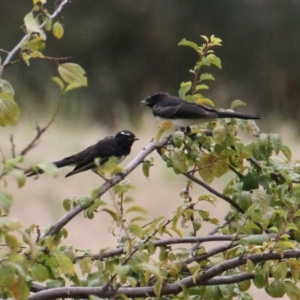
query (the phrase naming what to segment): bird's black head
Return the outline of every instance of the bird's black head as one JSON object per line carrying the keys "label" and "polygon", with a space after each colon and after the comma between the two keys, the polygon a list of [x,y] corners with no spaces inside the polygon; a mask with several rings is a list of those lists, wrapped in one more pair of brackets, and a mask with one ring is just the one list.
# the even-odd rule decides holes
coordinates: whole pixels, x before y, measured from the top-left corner
{"label": "bird's black head", "polygon": [[134,141],[138,140],[132,132],[128,130],[120,130],[115,136],[115,140],[120,144],[127,145],[131,147],[131,146],[134,142]]}
{"label": "bird's black head", "polygon": [[161,100],[170,95],[167,93],[161,92],[158,92],[151,94],[149,97],[144,100],[140,102],[141,106],[147,106],[151,108]]}

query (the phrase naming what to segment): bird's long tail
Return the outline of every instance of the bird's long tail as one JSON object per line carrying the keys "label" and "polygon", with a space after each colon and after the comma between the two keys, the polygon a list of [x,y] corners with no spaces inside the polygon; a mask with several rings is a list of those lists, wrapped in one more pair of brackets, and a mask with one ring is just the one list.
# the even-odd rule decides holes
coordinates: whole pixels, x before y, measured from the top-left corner
{"label": "bird's long tail", "polygon": [[257,119],[261,119],[262,118],[258,115],[254,115],[239,113],[235,112],[223,111],[219,111],[218,113],[217,111],[218,117],[219,118],[233,118],[249,120],[253,119],[253,120]]}
{"label": "bird's long tail", "polygon": [[[24,174],[27,176],[25,177],[29,177],[40,174],[43,174],[44,172],[43,170],[37,167],[38,168],[31,168],[25,171]],[[69,160],[71,159],[64,159],[59,161],[53,162],[52,162],[57,168],[61,168],[69,165],[73,163],[74,162]]]}

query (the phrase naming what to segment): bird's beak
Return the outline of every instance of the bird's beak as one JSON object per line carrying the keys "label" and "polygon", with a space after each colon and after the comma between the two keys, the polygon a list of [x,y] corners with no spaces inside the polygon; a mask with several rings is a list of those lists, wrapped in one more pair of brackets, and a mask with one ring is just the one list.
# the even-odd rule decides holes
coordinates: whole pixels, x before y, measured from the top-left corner
{"label": "bird's beak", "polygon": [[134,138],[134,142],[135,141],[139,140],[139,138]]}
{"label": "bird's beak", "polygon": [[140,103],[140,106],[144,106],[148,105],[147,101],[146,100],[142,100]]}

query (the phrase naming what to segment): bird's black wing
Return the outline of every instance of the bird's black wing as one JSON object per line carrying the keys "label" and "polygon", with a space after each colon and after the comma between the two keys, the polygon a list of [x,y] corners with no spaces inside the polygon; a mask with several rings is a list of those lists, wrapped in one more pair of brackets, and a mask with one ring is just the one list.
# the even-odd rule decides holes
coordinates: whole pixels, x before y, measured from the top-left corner
{"label": "bird's black wing", "polygon": [[102,165],[109,160],[110,157],[117,155],[116,150],[117,145],[116,145],[114,140],[109,141],[109,143],[107,139],[106,140],[102,140],[100,141],[95,145],[91,147],[90,148],[88,152],[83,159],[78,162],[73,170],[66,175],[66,177],[68,177],[79,173],[88,170],[96,168],[97,166],[95,162],[95,159],[99,158],[99,164]]}
{"label": "bird's black wing", "polygon": [[184,101],[181,101],[183,102],[177,105],[166,105],[155,105],[153,108],[153,113],[154,115],[162,118],[177,119],[187,119],[208,118],[216,118],[217,116],[217,112],[213,109],[208,108],[204,106],[193,103],[189,103]]}

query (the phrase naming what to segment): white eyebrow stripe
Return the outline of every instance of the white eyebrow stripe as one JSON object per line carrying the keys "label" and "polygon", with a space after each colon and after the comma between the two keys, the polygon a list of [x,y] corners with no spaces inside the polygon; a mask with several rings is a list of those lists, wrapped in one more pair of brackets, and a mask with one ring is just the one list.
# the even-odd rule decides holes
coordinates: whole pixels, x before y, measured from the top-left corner
{"label": "white eyebrow stripe", "polygon": [[131,134],[123,131],[119,132],[123,135],[130,136]]}

